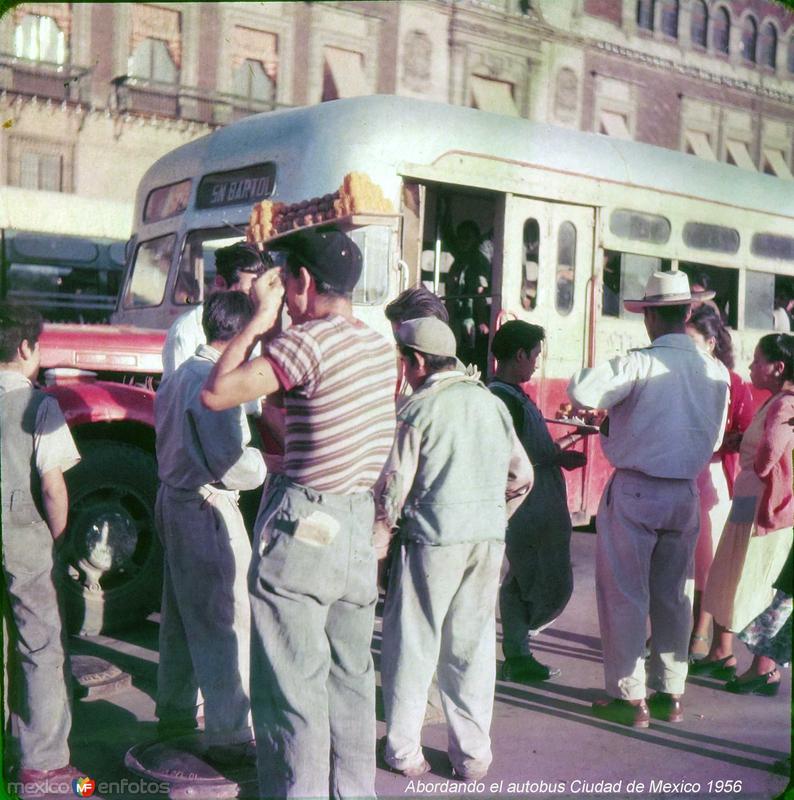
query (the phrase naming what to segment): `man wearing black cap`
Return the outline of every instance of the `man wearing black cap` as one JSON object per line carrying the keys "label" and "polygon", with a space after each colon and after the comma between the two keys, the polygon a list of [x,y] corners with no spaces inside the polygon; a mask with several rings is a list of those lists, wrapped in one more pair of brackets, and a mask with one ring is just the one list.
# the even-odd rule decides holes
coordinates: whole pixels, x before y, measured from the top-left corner
{"label": "man wearing black cap", "polygon": [[[274,269],[256,281],[253,288],[256,310],[253,320],[222,354],[201,395],[206,406],[218,410],[283,390],[286,414],[284,474],[270,478],[257,520],[249,584],[252,613],[251,701],[257,742],[260,791],[262,797],[375,797],[375,678],[370,646],[377,597],[375,552],[372,543],[374,508],[371,491],[391,448],[395,425],[394,394],[396,367],[390,343],[353,317],[351,294],[362,271],[362,254],[354,242],[338,229],[299,231],[278,242],[288,257],[283,278]],[[253,346],[276,325],[284,295],[292,326],[266,344],[262,356],[246,361]]]}

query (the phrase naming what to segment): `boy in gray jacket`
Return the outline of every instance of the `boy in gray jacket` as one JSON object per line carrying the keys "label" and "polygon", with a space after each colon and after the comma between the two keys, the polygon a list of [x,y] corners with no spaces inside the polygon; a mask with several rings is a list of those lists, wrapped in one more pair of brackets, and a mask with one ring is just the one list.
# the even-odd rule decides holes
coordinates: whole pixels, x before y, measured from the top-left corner
{"label": "boy in gray jacket", "polygon": [[398,414],[398,428],[392,451],[376,487],[376,546],[384,557],[392,527],[400,520],[401,549],[394,554],[383,620],[382,680],[387,726],[384,760],[395,770],[413,778],[429,770],[420,741],[428,687],[436,669],[449,731],[449,757],[457,776],[463,780],[481,779],[492,761],[489,732],[493,705],[495,673],[495,607],[507,519],[532,484],[532,469],[505,408],[479,381],[457,370],[455,339],[451,329],[437,318],[404,321],[396,333],[406,377],[414,391]]}

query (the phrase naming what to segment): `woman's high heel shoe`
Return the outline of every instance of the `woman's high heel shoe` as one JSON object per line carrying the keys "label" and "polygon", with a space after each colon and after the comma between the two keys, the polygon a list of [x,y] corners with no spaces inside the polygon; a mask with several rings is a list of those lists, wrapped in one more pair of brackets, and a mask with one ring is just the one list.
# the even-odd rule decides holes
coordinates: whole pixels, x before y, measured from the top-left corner
{"label": "woman's high heel shoe", "polygon": [[718,678],[724,680],[731,680],[735,675],[736,668],[735,665],[727,666],[726,662],[735,657],[731,654],[721,659],[713,660],[706,660],[702,659],[689,664],[689,675],[698,675]]}
{"label": "woman's high heel shoe", "polygon": [[742,681],[735,678],[735,677],[726,684],[725,689],[731,693],[740,694],[751,694],[767,696],[774,696],[778,694],[780,687],[780,679],[771,682],[769,678],[778,673],[774,668],[772,671],[748,680]]}

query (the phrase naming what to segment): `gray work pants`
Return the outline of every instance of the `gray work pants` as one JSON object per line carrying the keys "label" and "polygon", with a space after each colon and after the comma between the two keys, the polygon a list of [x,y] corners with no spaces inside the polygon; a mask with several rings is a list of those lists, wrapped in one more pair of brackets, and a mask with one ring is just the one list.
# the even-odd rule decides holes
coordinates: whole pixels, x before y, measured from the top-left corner
{"label": "gray work pants", "polygon": [[449,758],[457,773],[487,770],[492,760],[489,731],[492,717],[495,681],[495,609],[504,545],[499,541],[443,546],[427,546],[412,542],[405,543],[395,557],[384,609],[381,675],[387,726],[385,758],[392,767],[404,770],[422,763],[421,732],[430,683],[435,669],[449,732]]}
{"label": "gray work pants", "polygon": [[634,471],[616,470],[606,487],[597,513],[596,570],[596,592],[603,653],[606,692],[611,696],[628,700],[644,699],[646,695],[646,673],[644,655],[648,616],[651,624],[651,653],[648,665],[647,686],[653,690],[677,694],[683,693],[688,669],[688,646],[692,622],[693,558],[699,531],[699,501],[695,481],[653,478]]}
{"label": "gray work pants", "polygon": [[376,600],[376,560],[372,541],[374,506],[371,492],[346,495],[322,494],[277,475],[269,479],[256,527],[257,533],[249,579],[252,614],[252,708],[257,744],[260,798],[375,798],[375,679],[371,648]]}
{"label": "gray work pants", "polygon": [[156,503],[157,526],[164,546],[165,563],[159,646],[160,653],[156,713],[161,722],[181,723],[195,721],[198,687],[204,696],[205,740],[211,746],[251,741],[253,737],[250,716],[249,684],[250,658],[250,612],[246,582],[251,549],[235,494],[202,488],[196,491],[177,490],[161,484]]}
{"label": "gray work pants", "polygon": [[10,636],[8,670],[8,696],[10,730],[20,767],[28,769],[47,771],[66,766],[69,762],[68,738],[71,726],[70,692],[68,680],[68,661],[65,654],[62,621],[53,575],[52,538],[46,525],[30,526],[28,531],[4,530],[3,566],[7,599],[7,621]]}

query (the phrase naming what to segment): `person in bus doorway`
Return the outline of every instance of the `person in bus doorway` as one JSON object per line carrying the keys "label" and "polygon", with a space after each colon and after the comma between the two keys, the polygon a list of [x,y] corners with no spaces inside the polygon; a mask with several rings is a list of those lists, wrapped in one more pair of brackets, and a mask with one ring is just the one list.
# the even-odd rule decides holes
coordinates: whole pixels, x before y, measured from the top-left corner
{"label": "person in bus doorway", "polygon": [[[375,674],[370,648],[377,597],[373,489],[394,438],[396,367],[391,343],[354,317],[351,294],[362,272],[363,258],[358,246],[342,231],[332,226],[293,233],[278,241],[287,256],[283,280],[275,269],[254,282],[256,315],[220,358],[201,395],[209,408],[218,409],[283,390],[286,410],[284,473],[269,479],[256,524],[254,553],[249,573],[249,590],[252,612],[252,708],[257,741],[259,782],[262,798],[309,797],[375,798]],[[265,344],[262,356],[247,361],[251,348],[277,324],[283,296],[293,325]]]}
{"label": "person in bus doorway", "polygon": [[[215,254],[216,273],[215,282],[215,291],[241,291],[249,295],[254,280],[274,265],[268,254],[247,243],[239,242],[217,250]],[[198,347],[207,343],[202,322],[203,304],[199,304],[184,313],[173,322],[167,333],[162,352],[163,367],[162,380],[167,379],[182,363],[195,354]]]}
{"label": "person in bus doorway", "polygon": [[244,411],[240,405],[216,412],[205,409],[199,398],[205,379],[233,337],[249,323],[254,311],[250,298],[240,291],[213,294],[203,305],[202,324],[207,341],[160,386],[155,396],[156,451],[160,484],[156,505],[156,520],[164,551],[164,585],[160,628],[157,700],[158,731],[166,735],[188,732],[196,726],[198,688],[204,697],[206,758],[217,765],[253,764],[255,760],[249,698],[250,612],[245,579],[251,556],[250,542],[238,505],[238,492],[262,485],[266,472],[261,452],[249,446],[250,434]]}
{"label": "person in bus doorway", "polygon": [[[696,480],[721,442],[726,419],[729,379],[726,367],[695,344],[685,330],[692,301],[710,299],[711,294],[691,294],[687,275],[679,270],[651,274],[642,300],[624,300],[627,311],[643,313],[651,345],[574,374],[567,391],[573,404],[584,408],[608,408],[608,434],[601,439],[603,449],[614,470],[602,496],[596,519],[596,592],[608,700],[595,701],[592,712],[599,717],[637,727],[648,727],[650,714],[670,722],[681,722],[692,609],[692,562],[699,531],[699,503]],[[654,692],[646,704],[646,670],[644,658],[647,619],[650,615],[651,643],[647,684]]]}
{"label": "person in bus doorway", "polygon": [[70,692],[61,613],[53,575],[56,549],[63,540],[68,514],[68,495],[63,473],[81,460],[57,401],[36,388],[32,382],[39,370],[40,356],[38,339],[42,330],[42,317],[35,311],[4,303],[0,305],[0,437],[2,516],[2,554],[9,637],[8,678],[8,702],[11,739],[7,742],[6,763],[17,763],[14,779],[20,786],[19,797],[30,798],[70,792],[72,780],[83,774],[70,765],[68,738],[71,727]]}
{"label": "person in bus doorway", "polygon": [[465,220],[456,227],[453,253],[455,257],[446,278],[445,292],[451,325],[458,343],[460,359],[465,363],[473,363],[484,376],[487,369],[487,354],[490,319],[491,264],[481,250],[481,237],[479,228],[473,220]]}
{"label": "person in bus doorway", "polygon": [[570,558],[571,521],[568,509],[566,487],[562,469],[570,470],[582,467],[587,463],[584,453],[567,449],[587,434],[570,433],[555,442],[550,435],[541,412],[522,387],[533,376],[545,336],[544,328],[523,321],[513,320],[505,323],[496,333],[490,348],[498,364],[489,388],[507,406],[516,432],[532,464],[535,477],[533,487],[509,521],[506,538],[506,553],[510,569],[501,586],[499,598],[505,660],[502,671],[502,679],[521,683],[548,679],[560,674],[560,670],[539,663],[530,652],[531,637],[559,616],[569,601],[573,588],[573,579]]}
{"label": "person in bus doorway", "polygon": [[[378,523],[375,536],[380,558],[386,556],[392,529],[399,525],[400,551],[395,554],[384,607],[381,671],[387,731],[383,756],[390,768],[412,778],[430,770],[421,749],[421,732],[430,681],[436,670],[448,729],[450,762],[459,780],[483,779],[492,761],[490,734],[495,679],[495,606],[504,548],[504,535],[508,516],[532,484],[532,467],[515,433],[507,410],[480,382],[457,369],[455,336],[449,327],[433,317],[405,321],[396,332],[407,380],[415,392],[400,409],[396,439],[375,490]],[[488,459],[482,459],[482,442],[488,442]]]}

